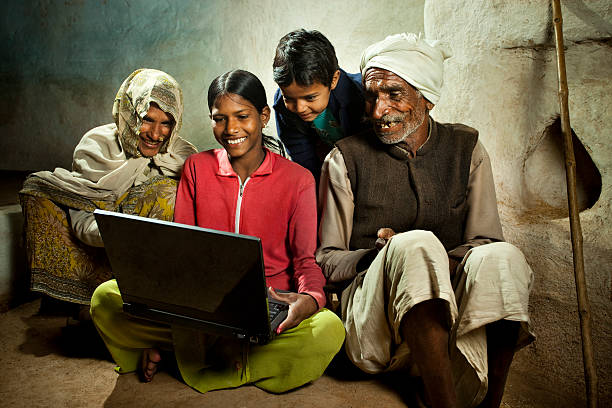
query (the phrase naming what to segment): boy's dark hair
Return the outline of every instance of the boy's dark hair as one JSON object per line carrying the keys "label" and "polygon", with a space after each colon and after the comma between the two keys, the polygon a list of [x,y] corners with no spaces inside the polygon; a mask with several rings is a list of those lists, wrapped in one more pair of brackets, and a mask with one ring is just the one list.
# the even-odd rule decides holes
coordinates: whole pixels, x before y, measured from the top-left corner
{"label": "boy's dark hair", "polygon": [[282,87],[291,85],[294,81],[301,86],[309,86],[316,82],[318,82],[330,88],[334,73],[338,70],[338,63],[334,48],[327,38],[320,31],[299,29],[287,34],[281,38],[277,47],[273,65],[273,77],[275,82]]}
{"label": "boy's dark hair", "polygon": [[267,104],[265,89],[260,80],[253,74],[247,71],[241,70],[232,70],[214,79],[210,85],[208,91],[208,107],[212,113],[212,107],[218,97],[222,95],[230,93],[238,95],[250,102],[256,108],[257,112],[261,114],[264,108]]}

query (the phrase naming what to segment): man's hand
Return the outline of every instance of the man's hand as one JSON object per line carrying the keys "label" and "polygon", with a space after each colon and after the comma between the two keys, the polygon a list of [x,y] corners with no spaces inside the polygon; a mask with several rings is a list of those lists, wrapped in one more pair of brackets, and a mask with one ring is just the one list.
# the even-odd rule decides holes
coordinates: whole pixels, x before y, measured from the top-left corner
{"label": "man's hand", "polygon": [[375,243],[375,247],[379,250],[380,250],[385,246],[387,242],[395,233],[392,229],[388,228],[380,228],[377,232],[377,236],[378,238]]}
{"label": "man's hand", "polygon": [[318,305],[314,298],[306,294],[300,294],[292,292],[284,293],[277,292],[271,287],[269,287],[270,296],[275,299],[289,304],[289,310],[287,318],[279,325],[276,332],[279,334],[285,330],[299,325],[304,319],[308,318],[318,310]]}

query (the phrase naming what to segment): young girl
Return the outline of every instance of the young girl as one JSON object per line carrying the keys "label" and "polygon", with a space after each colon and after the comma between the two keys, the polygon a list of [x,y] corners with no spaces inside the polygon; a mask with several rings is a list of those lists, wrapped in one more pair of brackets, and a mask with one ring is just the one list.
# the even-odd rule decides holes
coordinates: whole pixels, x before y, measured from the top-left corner
{"label": "young girl", "polygon": [[[160,349],[173,348],[182,378],[186,383],[201,392],[251,383],[270,392],[284,392],[318,378],[340,348],[344,339],[344,329],[336,315],[325,309],[324,278],[314,259],[316,244],[316,220],[315,181],[307,170],[264,148],[262,131],[270,116],[263,85],[254,75],[237,69],[216,78],[209,87],[208,101],[215,138],[224,148],[204,152],[191,156],[185,163],[176,202],[175,215],[176,222],[260,237],[262,243],[267,282],[271,296],[289,304],[289,315],[278,329],[276,338],[266,345],[250,345],[199,333],[192,330],[153,324],[126,316],[121,310],[121,301],[115,280],[108,282],[97,289],[92,302],[94,321],[119,367],[120,372],[135,371],[140,363],[143,379],[150,382],[161,359]],[[288,293],[277,293],[275,289],[292,291]]]}

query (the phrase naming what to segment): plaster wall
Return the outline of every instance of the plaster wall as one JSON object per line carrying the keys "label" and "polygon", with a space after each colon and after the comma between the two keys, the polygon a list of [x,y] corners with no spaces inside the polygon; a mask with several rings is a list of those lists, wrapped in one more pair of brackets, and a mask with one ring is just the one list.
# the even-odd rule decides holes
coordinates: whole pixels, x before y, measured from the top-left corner
{"label": "plaster wall", "polygon": [[[349,2],[336,0],[308,2],[301,6],[282,0],[181,1],[143,0],[107,1],[9,0],[0,4],[3,46],[0,52],[0,135],[0,151],[8,152],[0,162],[0,170],[39,170],[70,166],[74,147],[86,131],[98,125],[112,122],[111,109],[115,93],[126,76],[139,67],[157,68],[172,74],[184,88],[185,108],[182,135],[201,150],[216,147],[209,124],[205,93],[212,79],[228,70],[240,68],[252,71],[263,81],[271,104],[276,87],[272,79],[272,62],[277,41],[289,31],[302,27],[322,31],[335,46],[340,65],[349,72],[357,72],[361,52],[369,44],[395,32],[423,30],[423,0],[384,0],[376,3],[360,0]],[[266,133],[276,134],[275,123],[271,121]]]}
{"label": "plaster wall", "polygon": [[[439,121],[465,123],[480,130],[480,139],[488,150],[493,166],[499,205],[506,240],[522,249],[535,274],[530,306],[533,327],[538,337],[537,341],[516,356],[511,375],[522,377],[523,382],[513,382],[529,406],[547,406],[551,403],[561,407],[585,406],[585,392],[581,345],[569,228],[566,208],[552,208],[566,205],[564,164],[561,155],[544,153],[551,140],[544,140],[546,127],[560,114],[552,13],[549,1],[452,0],[448,1],[426,1],[424,15],[426,37],[442,40],[452,51],[453,57],[445,62],[445,81],[441,99],[432,114]],[[612,154],[611,141],[612,65],[612,6],[609,1],[577,1],[563,1],[563,11],[571,126],[601,175],[602,188],[596,203],[581,213],[586,275],[593,322],[593,341],[599,379],[600,406],[609,406],[612,402],[612,304],[610,283],[612,271],[612,220],[610,209],[612,201]],[[549,402],[542,404],[544,394]]]}

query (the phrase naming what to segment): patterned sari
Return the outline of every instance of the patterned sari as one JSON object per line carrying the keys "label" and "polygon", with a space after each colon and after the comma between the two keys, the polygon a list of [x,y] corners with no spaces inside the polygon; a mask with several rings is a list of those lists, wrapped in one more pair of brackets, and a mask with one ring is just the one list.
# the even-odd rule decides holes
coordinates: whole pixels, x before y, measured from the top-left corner
{"label": "patterned sari", "polygon": [[114,210],[119,212],[164,220],[172,222],[178,182],[174,179],[157,175],[144,183],[132,188],[122,195],[112,208],[60,191],[55,191],[42,181],[35,178],[28,179],[19,195],[25,219],[24,228],[28,266],[31,272],[31,289],[65,301],[88,305],[93,292],[98,285],[112,278],[112,273],[104,249],[90,246],[83,243],[73,234],[68,217],[68,207],[92,211],[96,208]]}

